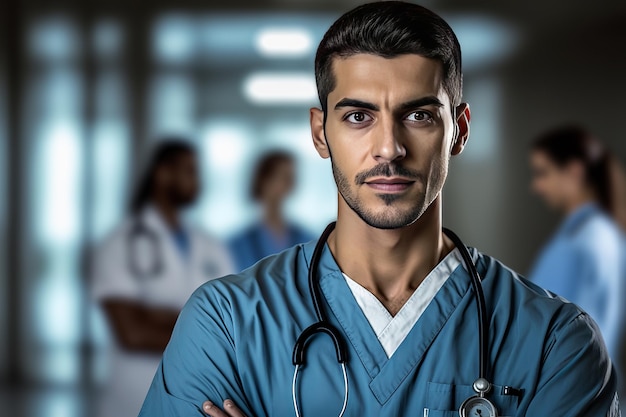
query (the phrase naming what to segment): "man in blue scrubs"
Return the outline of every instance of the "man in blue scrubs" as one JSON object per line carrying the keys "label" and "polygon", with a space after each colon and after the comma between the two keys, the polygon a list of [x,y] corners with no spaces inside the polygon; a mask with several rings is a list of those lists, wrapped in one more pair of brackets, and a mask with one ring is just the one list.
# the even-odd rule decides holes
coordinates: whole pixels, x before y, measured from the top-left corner
{"label": "man in blue scrubs", "polygon": [[[380,2],[357,7],[333,24],[318,47],[315,67],[321,109],[311,109],[311,127],[314,146],[322,158],[330,158],[338,190],[339,205],[336,228],[323,248],[318,270],[322,307],[343,338],[347,349],[348,396],[345,416],[455,416],[465,399],[475,394],[471,386],[478,376],[479,358],[476,298],[458,249],[442,232],[442,191],[451,157],[461,153],[469,137],[470,107],[461,101],[462,80],[460,46],[450,27],[438,16],[420,6],[398,2]],[[317,320],[307,278],[315,242],[294,247],[265,259],[243,273],[207,283],[195,292],[182,312],[142,409],[141,416],[194,416],[233,417],[294,416],[292,348],[299,334]],[[494,384],[487,396],[502,416],[618,416],[615,374],[596,325],[583,311],[520,277],[495,260],[472,249],[472,256],[482,280],[489,318],[489,381]],[[299,412],[303,417],[340,415],[344,398],[344,381],[330,337],[318,335],[308,343],[306,362],[294,389]]]}

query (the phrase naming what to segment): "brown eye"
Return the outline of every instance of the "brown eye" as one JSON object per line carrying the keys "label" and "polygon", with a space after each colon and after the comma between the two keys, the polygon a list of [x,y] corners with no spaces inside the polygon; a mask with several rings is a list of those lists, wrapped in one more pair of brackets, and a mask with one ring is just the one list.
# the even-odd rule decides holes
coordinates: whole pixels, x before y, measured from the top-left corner
{"label": "brown eye", "polygon": [[432,116],[427,112],[423,111],[416,111],[408,115],[407,119],[410,121],[415,122],[428,122],[432,120]]}
{"label": "brown eye", "polygon": [[370,116],[363,112],[354,112],[349,114],[348,114],[345,120],[351,123],[356,124],[365,123],[371,120]]}

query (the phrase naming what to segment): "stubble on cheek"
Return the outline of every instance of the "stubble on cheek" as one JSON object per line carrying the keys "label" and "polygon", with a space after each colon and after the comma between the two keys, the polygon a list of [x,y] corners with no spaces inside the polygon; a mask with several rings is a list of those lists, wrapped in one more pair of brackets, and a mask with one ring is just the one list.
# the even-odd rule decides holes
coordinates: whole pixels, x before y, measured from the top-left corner
{"label": "stubble on cheek", "polygon": [[[413,223],[423,214],[427,207],[425,204],[425,191],[426,185],[423,180],[421,174],[415,181],[422,183],[424,187],[424,191],[420,193],[408,208],[403,210],[393,205],[406,196],[395,194],[380,193],[375,195],[389,208],[382,212],[380,211],[369,210],[362,201],[356,194],[347,176],[331,161],[333,173],[339,193],[350,209],[358,215],[369,226],[381,229],[396,229],[407,226]],[[357,186],[355,181],[354,185]]]}

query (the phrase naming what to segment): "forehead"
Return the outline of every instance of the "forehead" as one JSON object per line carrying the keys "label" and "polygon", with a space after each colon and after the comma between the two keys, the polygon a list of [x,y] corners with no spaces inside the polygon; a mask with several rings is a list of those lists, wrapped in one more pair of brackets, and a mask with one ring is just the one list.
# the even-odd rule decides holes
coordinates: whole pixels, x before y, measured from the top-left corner
{"label": "forehead", "polygon": [[443,71],[442,64],[437,60],[414,54],[401,55],[391,58],[386,58],[371,54],[358,54],[347,57],[339,57],[334,59],[332,63],[333,74],[335,81],[335,88],[329,95],[329,104],[346,97],[364,99],[374,102],[382,100],[401,102],[430,95],[439,97],[443,103],[449,104],[449,99],[443,87]]}
{"label": "forehead", "polygon": [[170,158],[170,164],[177,167],[186,166],[192,166],[196,164],[196,156],[193,152],[189,151],[182,151]]}
{"label": "forehead", "polygon": [[536,166],[549,167],[557,167],[544,151],[535,149],[531,151],[531,163]]}

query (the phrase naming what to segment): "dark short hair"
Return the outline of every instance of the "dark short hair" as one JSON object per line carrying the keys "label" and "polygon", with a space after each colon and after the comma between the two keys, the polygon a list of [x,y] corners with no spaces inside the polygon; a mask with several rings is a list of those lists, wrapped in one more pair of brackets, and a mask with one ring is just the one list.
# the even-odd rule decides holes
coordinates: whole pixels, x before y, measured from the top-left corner
{"label": "dark short hair", "polygon": [[185,138],[174,136],[166,136],[158,139],[157,144],[153,150],[150,159],[136,188],[131,201],[130,209],[132,213],[138,213],[149,201],[154,188],[155,174],[158,169],[162,166],[171,163],[179,156],[189,154],[196,156],[196,150],[193,144]]}
{"label": "dark short hair", "polygon": [[612,155],[600,140],[583,127],[576,125],[566,125],[551,129],[535,139],[531,145],[531,150],[542,152],[557,166],[564,167],[572,162],[578,162],[583,165],[585,172],[585,178],[587,183],[595,193],[602,207],[608,212],[612,212],[613,197],[613,188],[611,172]]}
{"label": "dark short hair", "polygon": [[456,36],[448,24],[439,16],[430,10],[418,5],[397,1],[386,1],[362,5],[344,14],[331,26],[324,36],[317,50],[315,61],[315,73],[319,99],[323,110],[327,111],[327,99],[329,94],[335,87],[335,79],[332,69],[333,60],[338,57],[348,57],[358,54],[372,54],[387,58],[408,54],[414,54],[441,61],[443,72],[443,86],[454,107],[461,103],[462,89],[462,69],[460,45]]}
{"label": "dark short hair", "polygon": [[288,163],[294,163],[295,159],[293,155],[287,151],[281,150],[276,150],[265,153],[259,160],[255,168],[250,190],[250,197],[257,202],[261,197],[262,189],[264,184],[274,173],[278,165],[285,162]]}

